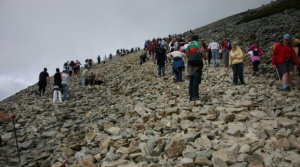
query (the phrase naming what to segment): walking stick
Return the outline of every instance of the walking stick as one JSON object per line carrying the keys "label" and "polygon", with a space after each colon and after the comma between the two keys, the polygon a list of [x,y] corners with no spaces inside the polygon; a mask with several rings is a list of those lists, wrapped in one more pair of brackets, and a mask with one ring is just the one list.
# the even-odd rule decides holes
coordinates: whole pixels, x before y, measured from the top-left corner
{"label": "walking stick", "polygon": [[281,81],[281,80],[277,67],[275,69],[278,77],[280,81]]}
{"label": "walking stick", "polygon": [[232,59],[228,67],[224,76],[223,75],[222,84],[227,74],[232,63]]}
{"label": "walking stick", "polygon": [[[21,159],[20,157],[20,154],[19,149],[17,137],[15,125],[15,122],[14,117],[12,118],[13,124],[15,137],[17,149],[19,159],[19,163]],[[11,103],[11,113],[12,111],[12,101]]]}
{"label": "walking stick", "polygon": [[209,77],[208,68],[208,63],[205,61],[206,66],[207,70],[207,78],[209,89],[209,93],[211,96],[211,89]]}

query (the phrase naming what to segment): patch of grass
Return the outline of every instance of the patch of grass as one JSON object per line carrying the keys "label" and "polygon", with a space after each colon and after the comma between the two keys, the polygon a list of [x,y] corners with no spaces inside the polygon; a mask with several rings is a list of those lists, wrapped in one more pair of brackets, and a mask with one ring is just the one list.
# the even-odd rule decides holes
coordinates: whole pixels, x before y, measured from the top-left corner
{"label": "patch of grass", "polygon": [[239,21],[236,23],[238,24],[242,23],[247,22],[269,16],[275,14],[280,13],[286,10],[287,9],[300,9],[300,0],[279,0],[281,1],[274,2],[267,6],[261,9],[258,9],[258,11],[247,15],[245,16]]}

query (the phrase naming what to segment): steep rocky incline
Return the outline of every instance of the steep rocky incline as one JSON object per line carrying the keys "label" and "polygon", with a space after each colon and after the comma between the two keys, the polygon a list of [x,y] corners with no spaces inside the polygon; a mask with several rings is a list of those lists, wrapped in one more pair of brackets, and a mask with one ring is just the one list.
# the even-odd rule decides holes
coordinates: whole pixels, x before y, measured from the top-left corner
{"label": "steep rocky incline", "polygon": [[[252,66],[245,59],[245,76],[246,86],[233,86],[231,69],[223,84],[221,81],[226,69],[222,67],[217,68],[209,67],[209,76],[206,67],[203,72],[203,80],[200,86],[200,94],[207,97],[204,101],[188,102],[188,80],[185,73],[185,82],[178,84],[174,83],[170,65],[166,67],[167,75],[163,78],[157,77],[156,71],[157,67],[151,62],[139,66],[140,51],[121,58],[117,57],[105,64],[97,65],[91,70],[97,73],[103,74],[106,81],[105,85],[81,87],[79,76],[70,78],[69,84],[70,100],[66,103],[52,103],[52,83],[48,86],[46,95],[42,97],[36,96],[37,85],[32,86],[6,99],[0,103],[6,111],[13,111],[17,113],[16,122],[17,136],[21,153],[21,160],[19,164],[12,122],[0,122],[0,132],[4,143],[0,148],[0,166],[40,166],[47,167],[74,166],[94,167],[99,166],[141,167],[139,166],[166,167],[182,166],[187,167],[199,166],[234,167],[256,167],[260,166],[285,167],[300,167],[300,97],[299,90],[294,88],[289,92],[279,91],[280,85],[275,72],[270,66],[270,58],[264,58],[262,68],[264,73],[258,78],[252,75]],[[283,13],[277,14],[248,22],[237,24],[248,12],[230,17],[195,30],[208,41],[214,39],[220,41],[227,37],[239,41],[243,45],[247,45],[255,39],[261,40],[261,44],[267,55],[271,54],[271,45],[281,37],[284,32],[288,32],[295,36],[299,36],[299,10],[288,10]]]}
{"label": "steep rocky incline", "polygon": [[[139,53],[135,53],[122,58],[116,58],[104,65],[94,66],[93,71],[104,74],[107,81],[105,85],[81,87],[79,77],[72,78],[70,82],[70,100],[66,103],[55,104],[51,102],[52,92],[41,98],[35,95],[37,85],[32,86],[1,102],[8,110],[12,99],[13,111],[18,113],[16,126],[21,154],[21,166],[70,166],[177,166],[243,166],[258,166],[263,164],[267,166],[299,166],[300,162],[299,145],[300,139],[299,114],[300,108],[299,91],[283,92],[278,90],[274,81],[274,76],[264,76],[257,78],[251,75],[251,66],[246,67],[245,77],[248,84],[244,86],[232,86],[230,74],[222,84],[220,80],[225,72],[225,68],[209,69],[209,77],[207,77],[206,70],[202,73],[204,79],[201,85],[201,94],[209,95],[208,78],[210,82],[212,90],[210,97],[201,102],[192,103],[188,102],[188,81],[178,84],[173,83],[170,64],[167,68],[167,74],[165,78],[156,77],[156,66],[151,62],[139,66]],[[2,166],[18,166],[18,161],[11,121],[7,126],[1,126],[2,137],[6,144],[0,148],[1,154],[0,161]]]}

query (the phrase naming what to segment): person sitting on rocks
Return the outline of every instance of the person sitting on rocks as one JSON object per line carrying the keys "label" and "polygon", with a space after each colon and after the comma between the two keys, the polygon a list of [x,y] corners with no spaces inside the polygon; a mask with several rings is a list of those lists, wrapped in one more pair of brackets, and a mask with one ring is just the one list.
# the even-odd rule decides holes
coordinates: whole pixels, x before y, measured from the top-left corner
{"label": "person sitting on rocks", "polygon": [[62,102],[62,76],[58,67],[56,70],[56,72],[54,76],[54,80],[53,95],[53,102],[56,102],[58,98],[59,103],[60,102]]}
{"label": "person sitting on rocks", "polygon": [[240,47],[238,47],[238,45],[236,42],[232,44],[232,49],[229,54],[229,65],[231,65],[233,72],[233,84],[236,85],[238,84],[238,77],[241,83],[241,84],[245,85],[243,73],[243,61],[244,55]]}
{"label": "person sitting on rocks", "polygon": [[140,55],[140,65],[144,64],[146,61],[146,59],[149,60],[147,56],[147,52],[144,52],[144,54]]}
{"label": "person sitting on rocks", "polygon": [[88,77],[89,85],[94,85],[96,75],[95,77],[95,74],[92,72],[91,72]]}
{"label": "person sitting on rocks", "polygon": [[95,79],[95,85],[100,85],[104,83],[104,81],[100,74],[98,74]]}
{"label": "person sitting on rocks", "polygon": [[272,66],[273,68],[277,68],[280,75],[281,77],[282,75],[282,85],[283,83],[282,89],[285,90],[290,90],[291,88],[291,84],[294,74],[294,66],[297,66],[298,68],[299,63],[294,49],[292,47],[290,43],[290,38],[292,37],[288,34],[284,34],[283,39],[283,40],[280,44],[275,47],[272,56]]}
{"label": "person sitting on rocks", "polygon": [[182,79],[182,72],[185,66],[183,59],[183,57],[186,61],[186,54],[185,54],[180,51],[178,51],[179,49],[178,47],[174,49],[176,50],[168,54],[167,55],[168,58],[173,60],[173,65],[172,69],[175,74],[176,80],[176,82],[180,82],[184,81]]}

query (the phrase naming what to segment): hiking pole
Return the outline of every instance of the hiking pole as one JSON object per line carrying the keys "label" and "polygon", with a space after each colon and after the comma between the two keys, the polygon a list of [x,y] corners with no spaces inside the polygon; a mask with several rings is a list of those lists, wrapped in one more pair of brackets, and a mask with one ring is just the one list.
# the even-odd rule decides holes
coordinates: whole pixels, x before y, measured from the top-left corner
{"label": "hiking pole", "polygon": [[227,74],[232,63],[232,60],[228,67],[224,76],[223,75],[222,84]]}
{"label": "hiking pole", "polygon": [[[17,149],[19,159],[19,163],[21,159],[20,156],[19,148],[18,143],[16,130],[15,126],[15,122],[14,118],[15,116],[12,118],[13,124],[15,137]],[[11,113],[12,111],[12,100],[11,102]]]}
{"label": "hiking pole", "polygon": [[209,90],[209,94],[211,95],[211,89],[209,77],[208,68],[208,63],[205,61],[206,66],[207,70],[207,78]]}
{"label": "hiking pole", "polygon": [[280,81],[281,81],[281,80],[277,67],[275,69],[278,77]]}

